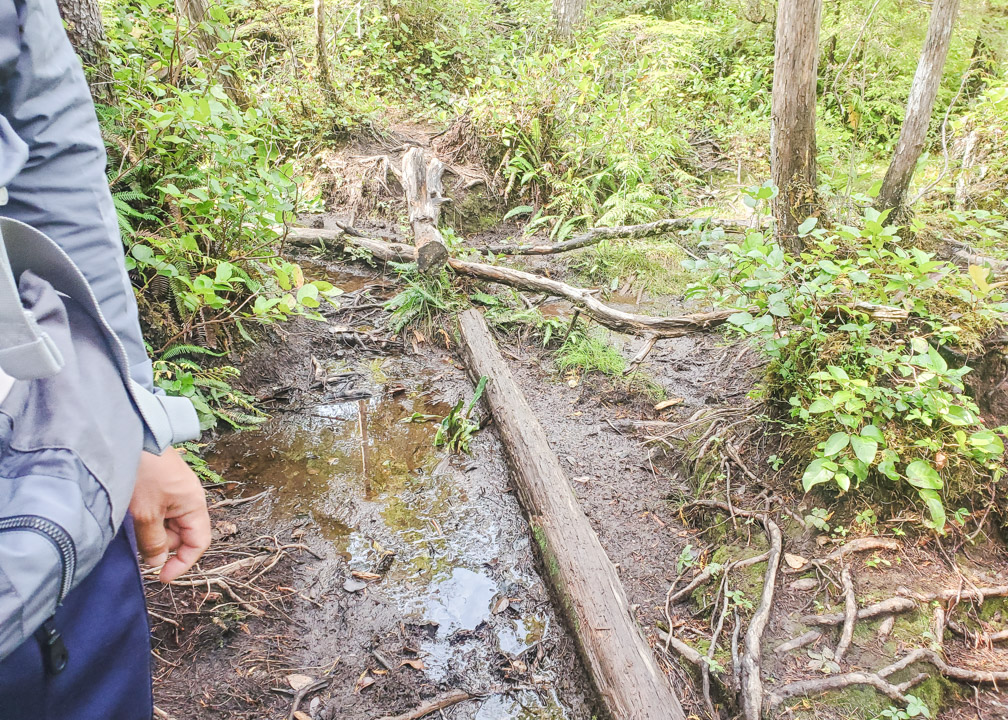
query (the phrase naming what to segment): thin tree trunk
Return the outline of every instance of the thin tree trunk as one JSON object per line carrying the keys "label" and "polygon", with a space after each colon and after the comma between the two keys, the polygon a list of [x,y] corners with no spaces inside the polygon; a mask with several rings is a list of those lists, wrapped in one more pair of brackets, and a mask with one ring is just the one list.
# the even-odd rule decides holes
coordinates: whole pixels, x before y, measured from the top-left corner
{"label": "thin tree trunk", "polygon": [[337,97],[335,89],[332,84],[329,68],[327,47],[325,37],[325,0],[314,0],[314,8],[316,39],[316,48],[318,75],[318,82],[330,103],[334,103]]}
{"label": "thin tree trunk", "polygon": [[815,111],[819,36],[822,0],[780,0],[777,15],[774,73],[772,94],[771,163],[772,178],[779,191],[772,203],[779,241],[791,250],[801,248],[801,242],[796,233],[798,225],[810,216],[817,213]]}
{"label": "thin tree trunk", "polygon": [[107,39],[99,6],[96,0],[57,0],[58,8],[65,25],[67,36],[82,62],[90,71],[89,84],[94,101],[110,104],[115,101],[114,85],[110,66],[108,62]]}
{"label": "thin tree trunk", "polygon": [[[185,18],[189,22],[194,45],[205,62],[211,57],[219,41],[199,26],[206,18],[208,8],[206,0],[175,0],[174,4],[178,19]],[[250,103],[239,79],[235,75],[216,72],[225,92],[232,101],[242,109],[248,108]]]}
{"label": "thin tree trunk", "polygon": [[905,197],[926,139],[935,100],[941,81],[959,0],[934,0],[928,30],[910,92],[904,119],[896,149],[874,206],[879,210],[894,209],[897,218],[905,214]]}
{"label": "thin tree trunk", "polygon": [[573,31],[584,19],[587,0],[553,0],[553,11],[558,33],[561,37],[570,37]]}

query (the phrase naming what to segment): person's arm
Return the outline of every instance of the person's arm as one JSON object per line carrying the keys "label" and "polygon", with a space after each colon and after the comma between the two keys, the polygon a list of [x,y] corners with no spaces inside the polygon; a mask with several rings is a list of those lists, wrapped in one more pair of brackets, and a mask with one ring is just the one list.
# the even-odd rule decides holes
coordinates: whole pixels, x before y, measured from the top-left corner
{"label": "person's arm", "polygon": [[[0,186],[5,185],[6,204],[0,206],[0,215],[18,219],[49,235],[67,252],[87,278],[109,324],[125,347],[134,379],[152,391],[153,376],[140,329],[135,297],[124,264],[124,254],[114,206],[106,178],[106,155],[90,93],[79,62],[65,34],[55,0],[0,0]],[[210,526],[204,492],[197,477],[173,448],[158,456],[143,452],[131,506],[140,554],[152,565],[164,564],[160,579],[167,583],[190,568],[210,544]]]}

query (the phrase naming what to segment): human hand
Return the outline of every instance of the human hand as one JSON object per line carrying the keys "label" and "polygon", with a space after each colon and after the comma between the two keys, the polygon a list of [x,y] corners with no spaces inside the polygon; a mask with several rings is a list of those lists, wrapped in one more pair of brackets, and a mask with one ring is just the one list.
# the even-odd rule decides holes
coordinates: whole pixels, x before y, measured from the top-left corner
{"label": "human hand", "polygon": [[138,469],[136,486],[130,503],[139,551],[145,563],[155,567],[163,565],[159,577],[160,581],[167,584],[191,568],[209,546],[211,538],[210,523],[204,490],[198,478],[175,448],[168,448],[161,456],[143,452]]}

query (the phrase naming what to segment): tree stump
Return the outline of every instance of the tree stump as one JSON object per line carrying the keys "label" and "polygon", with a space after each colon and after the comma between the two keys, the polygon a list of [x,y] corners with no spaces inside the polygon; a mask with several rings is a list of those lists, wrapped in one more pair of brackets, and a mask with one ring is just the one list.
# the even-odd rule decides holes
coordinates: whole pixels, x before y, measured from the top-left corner
{"label": "tree stump", "polygon": [[402,184],[409,209],[409,218],[414,237],[414,242],[417,253],[417,266],[421,273],[436,274],[446,264],[449,254],[437,226],[441,204],[449,200],[443,196],[442,176],[445,166],[433,155],[419,148],[411,148],[402,158]]}

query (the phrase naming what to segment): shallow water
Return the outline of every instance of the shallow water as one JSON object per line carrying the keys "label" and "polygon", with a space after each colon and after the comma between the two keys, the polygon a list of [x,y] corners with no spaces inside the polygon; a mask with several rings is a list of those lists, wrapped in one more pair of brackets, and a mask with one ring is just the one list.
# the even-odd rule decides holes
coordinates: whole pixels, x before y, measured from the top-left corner
{"label": "shallow water", "polygon": [[[452,678],[465,678],[472,687],[502,687],[495,670],[505,658],[516,659],[556,630],[548,607],[519,600],[525,590],[541,582],[530,568],[527,530],[514,499],[502,492],[508,483],[501,464],[488,464],[434,450],[432,442],[439,421],[451,404],[427,391],[389,392],[378,385],[371,399],[318,405],[303,412],[278,416],[260,428],[220,439],[207,458],[230,482],[243,482],[243,495],[271,488],[278,517],[311,520],[338,555],[334,571],[345,575],[344,585],[334,593],[343,603],[359,600],[364,592],[382,605],[373,627],[349,628],[361,637],[378,635],[391,618],[430,628],[419,648],[427,681],[450,686]],[[528,690],[488,696],[481,704],[467,703],[448,717],[514,719],[569,717],[551,690],[548,662],[537,693]]]}

